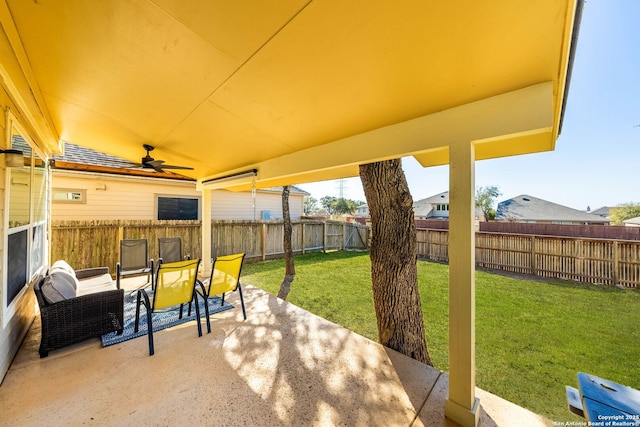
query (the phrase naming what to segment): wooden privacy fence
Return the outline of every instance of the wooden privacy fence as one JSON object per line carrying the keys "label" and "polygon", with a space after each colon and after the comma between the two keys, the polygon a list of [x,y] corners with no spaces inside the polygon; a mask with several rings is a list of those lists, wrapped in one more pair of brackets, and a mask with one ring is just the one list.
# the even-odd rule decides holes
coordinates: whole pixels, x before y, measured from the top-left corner
{"label": "wooden privacy fence", "polygon": [[[633,288],[640,288],[640,241],[632,241],[596,239],[476,232],[476,266],[508,272],[577,281],[587,283],[610,285],[620,285]],[[418,256],[427,259],[444,262],[448,262],[448,230],[419,229],[417,238],[418,246]]]}
{"label": "wooden privacy fence", "polygon": [[[119,243],[121,239],[147,238],[149,243],[149,258],[158,258],[158,237],[182,237],[183,255],[198,256],[201,252],[201,221],[53,221],[51,231],[51,260],[64,259],[77,269],[108,265],[113,274],[119,258]],[[263,260],[283,257],[283,237],[284,229],[282,221],[212,221],[212,257],[245,251],[247,261]],[[310,251],[323,251],[335,249],[356,250],[368,250],[369,228],[360,224],[337,222],[305,221],[292,222],[292,246],[295,253],[304,253]]]}
{"label": "wooden privacy fence", "polygon": [[[283,241],[284,229],[282,221],[214,221],[212,225],[212,255],[215,256],[245,251],[247,260],[262,260],[278,258],[284,256]],[[353,250],[363,250],[368,249],[369,227],[353,223],[337,222],[292,221],[292,248],[294,252],[299,254],[311,251],[322,251],[338,249]]]}

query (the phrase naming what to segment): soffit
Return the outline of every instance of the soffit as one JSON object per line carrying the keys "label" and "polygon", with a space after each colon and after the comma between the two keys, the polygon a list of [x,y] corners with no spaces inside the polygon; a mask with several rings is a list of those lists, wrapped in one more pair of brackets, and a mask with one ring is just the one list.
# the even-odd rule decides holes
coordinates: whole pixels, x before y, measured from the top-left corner
{"label": "soffit", "polygon": [[[551,0],[536,1],[450,2],[401,1],[397,2],[290,1],[212,2],[205,0],[123,0],[116,2],[7,0],[7,5],[56,132],[64,140],[139,162],[143,142],[157,147],[153,157],[196,168],[190,176],[200,178],[250,167],[282,157],[297,161],[294,154],[324,146],[321,156],[330,160],[349,147],[349,138],[545,82],[551,84],[548,125],[527,129],[543,135],[532,149],[524,139],[492,141],[486,155],[492,157],[553,148],[557,135],[565,86],[575,2]],[[308,165],[296,174],[279,177],[274,169],[266,185],[278,185],[357,174],[358,153],[350,163],[325,162],[320,170]],[[429,153],[443,144],[416,133],[410,151],[430,165]],[[394,141],[371,138],[371,144],[394,146]],[[446,156],[439,156],[431,165],[447,161]],[[406,147],[398,146],[397,154],[407,155]],[[469,123],[454,123],[463,130]]]}

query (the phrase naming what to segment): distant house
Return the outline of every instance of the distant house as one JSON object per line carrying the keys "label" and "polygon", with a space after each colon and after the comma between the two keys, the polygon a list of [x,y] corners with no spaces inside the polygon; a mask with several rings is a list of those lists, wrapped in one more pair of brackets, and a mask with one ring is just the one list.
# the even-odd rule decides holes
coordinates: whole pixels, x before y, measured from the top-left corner
{"label": "distant house", "polygon": [[592,211],[588,208],[587,211],[589,214],[600,216],[600,217],[609,219],[609,215],[611,207],[603,206],[605,207],[602,207]]}
{"label": "distant house", "polygon": [[369,217],[370,215],[369,211],[368,206],[367,204],[363,204],[358,206],[355,215],[357,217]]}
{"label": "distant house", "polygon": [[640,217],[635,217],[623,221],[624,226],[633,227],[640,227]]}
{"label": "distant house", "polygon": [[415,219],[449,219],[449,190],[430,197],[416,201],[413,205]]}
{"label": "distant house", "polygon": [[[66,143],[63,155],[54,155],[51,162],[52,180],[52,197],[51,220],[97,220],[202,219],[202,199],[194,180],[185,176],[168,172],[161,173],[142,169],[134,163],[75,145]],[[280,188],[257,189],[254,198],[251,192],[233,192],[225,190],[213,190],[212,195],[212,219],[225,220],[282,219],[282,201]],[[299,220],[303,214],[303,199],[308,193],[296,187],[291,187],[290,198],[290,212],[292,220]]]}
{"label": "distant house", "polygon": [[532,223],[567,224],[592,225],[594,224],[605,225],[609,225],[609,220],[605,218],[551,202],[528,195],[519,195],[519,196],[500,202],[497,209],[496,218],[497,221],[506,221]]}

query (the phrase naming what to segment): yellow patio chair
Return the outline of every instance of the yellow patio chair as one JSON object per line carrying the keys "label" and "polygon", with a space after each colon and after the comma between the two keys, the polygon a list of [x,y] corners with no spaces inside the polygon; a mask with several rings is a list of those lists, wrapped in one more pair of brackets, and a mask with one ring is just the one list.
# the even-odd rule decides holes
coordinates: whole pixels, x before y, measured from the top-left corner
{"label": "yellow patio chair", "polygon": [[139,326],[140,306],[144,304],[147,314],[147,319],[149,346],[149,354],[154,355],[153,328],[153,314],[157,311],[176,306],[180,306],[179,318],[182,318],[182,308],[184,304],[190,304],[196,298],[195,304],[198,336],[202,336],[199,305],[197,301],[197,295],[204,295],[204,290],[199,293],[195,291],[199,263],[198,259],[159,264],[156,272],[155,289],[151,301],[146,289],[139,289],[137,293],[136,312],[134,332],[138,332]]}
{"label": "yellow patio chair", "polygon": [[[211,273],[210,278],[204,282],[200,282],[200,286],[196,289],[196,293],[198,293],[205,298],[205,302],[210,296],[222,295],[222,306],[224,302],[225,293],[237,290],[240,298],[244,320],[247,318],[240,281],[240,275],[243,261],[245,254],[243,253],[229,255],[216,257]],[[207,311],[206,319],[208,332],[211,331],[208,313],[208,304],[204,304]]]}

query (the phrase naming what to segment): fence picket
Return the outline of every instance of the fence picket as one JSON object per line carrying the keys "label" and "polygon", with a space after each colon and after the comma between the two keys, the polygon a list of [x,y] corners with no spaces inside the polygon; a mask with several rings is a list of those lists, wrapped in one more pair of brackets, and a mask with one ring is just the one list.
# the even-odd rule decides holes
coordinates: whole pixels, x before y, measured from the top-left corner
{"label": "fence picket", "polygon": [[[149,243],[149,258],[156,258],[158,253],[157,241],[159,237],[181,237],[184,255],[194,256],[201,253],[201,221],[140,221],[53,221],[51,230],[51,260],[64,259],[77,269],[99,266],[109,266],[111,273],[115,272],[115,265],[119,258],[119,243],[121,239],[147,238]],[[212,221],[212,256],[241,252],[245,252],[247,261],[263,260],[277,258],[283,256],[283,221],[228,221]],[[367,249],[368,235],[368,227],[355,223],[339,223],[316,221],[292,221],[292,246],[295,253],[332,249]],[[355,235],[359,238],[346,238]]]}
{"label": "fence picket", "polygon": [[[478,267],[549,278],[555,278],[604,285],[621,285],[634,288],[640,288],[640,241],[634,241],[562,237],[541,235],[482,232],[476,232],[476,263]],[[418,257],[441,262],[448,262],[448,252],[445,244],[448,230],[434,229],[418,229]]]}
{"label": "fence picket", "polygon": [[[478,267],[549,278],[557,278],[604,285],[620,285],[640,289],[640,241],[561,237],[542,235],[476,232],[476,263]],[[180,236],[183,241],[183,252],[192,256],[201,253],[201,221],[56,221],[52,224],[51,247],[51,260],[64,259],[77,269],[108,265],[113,273],[118,260],[119,240],[125,238],[148,238],[151,259],[158,254],[157,237]],[[281,221],[212,221],[212,256],[244,252],[248,261],[278,258],[283,254],[283,225]],[[295,253],[336,249],[367,249],[371,231],[368,227],[354,223],[337,223],[317,221],[293,221],[292,245]],[[417,251],[420,258],[441,262],[448,262],[448,229],[417,229]]]}

